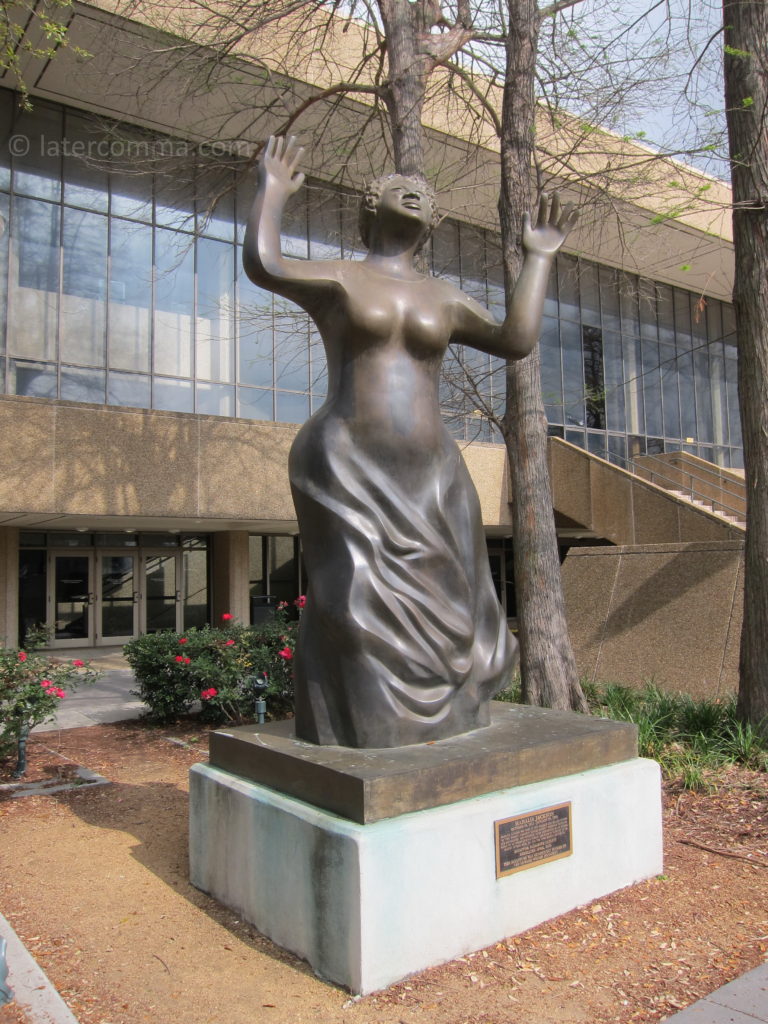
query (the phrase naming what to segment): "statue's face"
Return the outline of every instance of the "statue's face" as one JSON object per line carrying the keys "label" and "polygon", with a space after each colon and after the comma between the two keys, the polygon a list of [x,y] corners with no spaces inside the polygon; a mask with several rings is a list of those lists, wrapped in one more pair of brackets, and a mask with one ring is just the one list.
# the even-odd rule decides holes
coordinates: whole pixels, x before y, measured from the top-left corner
{"label": "statue's face", "polygon": [[388,181],[382,191],[376,207],[377,217],[383,220],[391,218],[398,220],[403,218],[420,222],[427,231],[431,225],[432,213],[430,201],[422,183],[415,179],[397,175]]}

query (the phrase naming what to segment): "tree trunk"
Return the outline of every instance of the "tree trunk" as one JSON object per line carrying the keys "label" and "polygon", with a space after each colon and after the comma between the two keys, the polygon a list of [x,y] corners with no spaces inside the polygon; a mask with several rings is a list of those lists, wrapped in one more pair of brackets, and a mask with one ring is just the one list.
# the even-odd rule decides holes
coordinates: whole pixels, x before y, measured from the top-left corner
{"label": "tree trunk", "polygon": [[428,54],[420,52],[421,28],[421,3],[412,3],[407,0],[381,0],[379,5],[387,39],[388,80],[383,90],[389,116],[394,152],[395,167],[398,173],[425,175],[423,145],[423,130],[421,118],[428,77],[435,66]]}
{"label": "tree trunk", "polygon": [[726,50],[724,65],[727,116],[732,174],[735,263],[734,301],[737,331],[740,405],[744,450],[747,499],[744,606],[741,646],[738,708],[740,716],[768,737],[768,658],[766,648],[768,633],[768,135],[765,124],[768,111],[768,2],[764,0],[725,0],[723,6]]}
{"label": "tree trunk", "polygon": [[[528,358],[507,363],[507,391],[503,430],[512,477],[514,558],[523,694],[524,702],[561,709],[588,710],[580,685],[566,621],[559,557],[547,463],[546,419],[541,395],[539,346]],[[522,214],[531,208],[531,171],[535,124],[534,76],[539,22],[535,0],[508,0],[509,28],[502,119],[502,189],[499,203],[507,293],[508,297],[522,265]]]}

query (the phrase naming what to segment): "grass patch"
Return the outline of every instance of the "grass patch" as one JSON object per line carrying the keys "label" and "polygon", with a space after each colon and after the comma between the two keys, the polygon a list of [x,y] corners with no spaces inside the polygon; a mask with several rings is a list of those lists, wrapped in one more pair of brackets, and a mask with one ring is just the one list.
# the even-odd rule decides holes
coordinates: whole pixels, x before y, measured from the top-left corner
{"label": "grass patch", "polygon": [[[755,728],[737,718],[735,695],[715,699],[695,698],[687,694],[666,692],[651,682],[639,689],[612,683],[595,683],[582,680],[582,687],[592,714],[609,719],[632,722],[638,726],[638,743],[640,756],[658,760],[666,778],[689,790],[711,790],[715,788],[718,774],[735,763],[759,771],[768,771],[768,747]],[[521,678],[516,674],[510,685],[494,699],[508,702],[521,703]]]}

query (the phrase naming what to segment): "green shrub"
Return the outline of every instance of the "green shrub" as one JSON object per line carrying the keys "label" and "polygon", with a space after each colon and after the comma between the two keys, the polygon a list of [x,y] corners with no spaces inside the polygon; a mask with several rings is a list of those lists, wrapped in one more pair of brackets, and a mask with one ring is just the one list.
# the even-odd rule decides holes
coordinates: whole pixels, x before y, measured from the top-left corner
{"label": "green shrub", "polygon": [[[256,626],[244,626],[225,616],[220,627],[210,626],[190,629],[182,633],[168,631],[145,635],[129,642],[124,649],[124,654],[135,675],[139,688],[136,692],[149,708],[149,717],[161,723],[188,712],[196,701],[202,701],[202,718],[216,723],[224,721],[239,722],[255,717],[255,702],[260,693],[266,693],[268,714],[274,718],[283,717],[293,710],[292,666],[298,623],[289,619],[287,605],[276,610],[274,618]],[[303,606],[303,598],[294,603]]]}

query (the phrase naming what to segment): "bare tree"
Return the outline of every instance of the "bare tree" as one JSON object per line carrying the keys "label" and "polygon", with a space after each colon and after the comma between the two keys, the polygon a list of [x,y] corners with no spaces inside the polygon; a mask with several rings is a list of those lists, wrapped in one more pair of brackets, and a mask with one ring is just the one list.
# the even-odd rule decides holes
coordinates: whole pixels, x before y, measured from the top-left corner
{"label": "bare tree", "polygon": [[[502,143],[502,190],[500,207],[507,295],[520,269],[522,214],[535,204],[536,194],[555,181],[589,196],[621,196],[631,202],[659,187],[658,156],[595,131],[595,122],[615,126],[629,95],[637,101],[659,87],[676,40],[671,28],[658,44],[643,36],[632,47],[631,36],[643,14],[620,20],[622,4],[614,4],[614,19],[602,33],[594,26],[581,38],[577,13],[590,8],[589,0],[558,0],[540,5],[534,0],[509,0],[506,6],[487,0],[353,0],[346,8],[324,0],[230,0],[226,3],[185,5],[183,18],[163,8],[165,38],[158,56],[164,71],[180,72],[189,90],[178,102],[189,101],[200,87],[223,90],[229,100],[225,116],[215,127],[218,136],[263,138],[268,130],[312,132],[337,165],[376,164],[389,148],[397,171],[448,178],[466,171],[434,165],[436,149],[425,126],[440,108],[453,115],[467,144],[457,163],[474,144]],[[546,427],[540,389],[537,355],[507,369],[507,406],[499,422],[509,456],[513,483],[516,575],[524,694],[528,701],[559,707],[585,708],[564,617],[557,544],[546,467]],[[147,7],[131,2],[124,10],[146,19]],[[691,201],[686,182],[681,187],[681,204]],[[242,85],[242,67],[250,68],[253,78]],[[579,116],[563,113],[561,103],[568,102]]]}
{"label": "bare tree", "polygon": [[768,736],[768,659],[765,654],[768,631],[768,214],[768,4],[763,0],[726,0],[723,4],[725,89],[733,189],[733,217],[736,266],[733,298],[737,325],[740,405],[744,446],[747,501],[744,610],[740,660],[739,712],[743,719]]}

